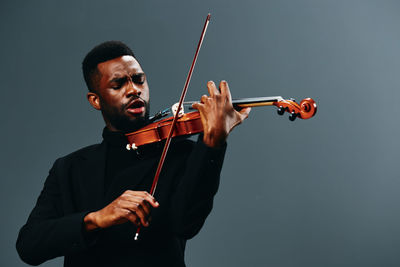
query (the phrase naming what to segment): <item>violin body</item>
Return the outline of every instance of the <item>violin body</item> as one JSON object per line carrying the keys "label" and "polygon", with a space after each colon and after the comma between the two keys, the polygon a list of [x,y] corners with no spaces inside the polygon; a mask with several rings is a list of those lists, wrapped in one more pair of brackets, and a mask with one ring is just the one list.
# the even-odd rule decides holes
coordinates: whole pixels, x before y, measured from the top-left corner
{"label": "violin body", "polygon": [[[130,133],[126,134],[129,144],[133,148],[152,143],[159,142],[166,139],[168,136],[173,119],[173,117],[169,117],[150,124],[144,127],[137,131]],[[196,111],[193,112],[185,113],[177,120],[172,136],[173,137],[196,134],[203,132],[203,127],[201,122],[200,113]]]}

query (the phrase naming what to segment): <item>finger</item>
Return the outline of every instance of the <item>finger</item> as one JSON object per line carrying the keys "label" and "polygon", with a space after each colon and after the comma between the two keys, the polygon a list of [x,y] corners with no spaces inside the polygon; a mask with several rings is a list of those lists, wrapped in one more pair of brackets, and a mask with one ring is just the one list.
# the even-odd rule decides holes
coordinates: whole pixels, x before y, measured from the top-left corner
{"label": "finger", "polygon": [[149,202],[149,204],[155,208],[159,207],[159,203],[156,201],[154,197],[147,192],[145,191],[129,191],[128,194],[130,198],[128,198],[132,201],[135,201],[136,198],[142,198],[148,202]]}
{"label": "finger", "polygon": [[142,214],[145,218],[150,213],[150,209],[145,210],[144,205],[145,201],[141,198],[136,198],[138,199],[123,200],[119,201],[119,207],[126,210],[126,209],[129,210],[134,213],[138,215],[137,216],[141,217]]}
{"label": "finger", "polygon": [[225,97],[231,102],[232,100],[231,95],[228,84],[225,80],[222,80],[220,83],[219,88],[220,86],[221,95]]}
{"label": "finger", "polygon": [[129,210],[136,215],[139,219],[141,224],[145,226],[148,226],[147,218],[149,214],[144,211],[143,207],[140,202],[135,203],[131,203],[130,201],[129,205],[125,206],[124,208]]}
{"label": "finger", "polygon": [[204,113],[205,113],[205,109],[206,109],[204,104],[200,105],[198,110],[200,115],[200,117],[203,129],[207,129],[208,127],[208,123],[206,117]]}
{"label": "finger", "polygon": [[193,108],[197,110],[200,111],[204,109],[204,105],[205,104],[201,103],[196,102],[198,103],[193,103],[192,105],[192,109]]}
{"label": "finger", "polygon": [[124,199],[122,199],[118,202],[120,207],[126,210],[128,210],[135,214],[139,219],[140,223],[145,226],[148,226],[148,219],[150,212],[150,204],[141,196],[129,196]]}
{"label": "finger", "polygon": [[148,201],[144,201],[142,204],[142,208],[143,208],[146,214],[150,214],[151,210],[151,205]]}
{"label": "finger", "polygon": [[146,227],[149,226],[148,220],[149,214],[150,213],[146,213],[143,207],[143,204],[139,203],[138,202],[136,209],[136,215],[139,216],[141,224]]}
{"label": "finger", "polygon": [[151,210],[151,205],[144,197],[140,196],[133,196],[129,198],[128,201],[132,203],[141,205],[141,206],[146,214],[149,214]]}
{"label": "finger", "polygon": [[203,103],[204,99],[206,99],[209,97],[205,95],[204,94],[201,98],[201,103],[197,102],[192,104],[192,108],[193,108],[199,111],[200,117],[203,127],[203,129],[205,129],[207,124],[206,121],[206,119],[204,115],[205,108],[205,104]]}
{"label": "finger", "polygon": [[201,103],[203,104],[207,102],[209,97],[206,95],[202,95],[201,99],[200,100]]}
{"label": "finger", "polygon": [[143,191],[144,197],[144,198],[149,204],[155,208],[159,207],[159,205],[160,205],[152,195],[145,191]]}
{"label": "finger", "polygon": [[127,219],[137,226],[141,226],[140,219],[136,214],[132,212],[128,209],[125,209],[126,214],[125,217]]}
{"label": "finger", "polygon": [[220,93],[220,92],[213,81],[209,81],[207,84],[208,91],[211,97],[213,97],[215,95],[219,95]]}

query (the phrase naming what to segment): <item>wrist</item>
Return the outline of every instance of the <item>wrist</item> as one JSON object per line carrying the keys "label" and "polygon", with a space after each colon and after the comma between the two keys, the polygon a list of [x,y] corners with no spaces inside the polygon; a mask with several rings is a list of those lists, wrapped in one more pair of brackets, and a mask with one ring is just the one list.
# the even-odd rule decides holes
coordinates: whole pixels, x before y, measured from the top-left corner
{"label": "wrist", "polygon": [[84,227],[86,231],[90,231],[99,228],[96,222],[96,212],[90,212],[92,213],[88,213],[84,218]]}
{"label": "wrist", "polygon": [[210,134],[204,134],[203,137],[203,143],[207,146],[213,148],[215,148],[223,146],[224,143],[225,145],[226,139],[227,138],[215,138],[215,135],[214,137]]}

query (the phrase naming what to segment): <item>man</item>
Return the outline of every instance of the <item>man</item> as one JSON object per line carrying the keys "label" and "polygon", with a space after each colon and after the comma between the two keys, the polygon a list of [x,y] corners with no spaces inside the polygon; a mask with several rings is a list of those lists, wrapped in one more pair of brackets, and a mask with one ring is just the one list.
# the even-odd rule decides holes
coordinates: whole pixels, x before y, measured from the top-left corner
{"label": "man", "polygon": [[[89,90],[87,97],[90,104],[102,113],[106,126],[103,132],[103,143],[84,148],[57,160],[50,171],[36,205],[19,234],[16,246],[21,259],[29,264],[36,265],[59,256],[64,256],[64,266],[184,266],[184,251],[186,241],[198,233],[212,208],[213,198],[218,189],[219,177],[229,132],[247,117],[250,109],[244,109],[239,112],[233,109],[227,82],[220,82],[220,91],[212,81],[207,83],[210,96],[203,95],[200,102],[192,106],[200,111],[204,132],[196,142],[184,139],[173,140],[154,197],[148,194],[163,144],[145,145],[136,152],[125,150],[126,142],[124,133],[136,130],[147,124],[149,111],[149,91],[146,76],[131,50],[122,42],[110,41],[98,45],[87,54],[82,65],[85,80]],[[139,240],[134,242],[134,235],[138,226],[142,228]]]}

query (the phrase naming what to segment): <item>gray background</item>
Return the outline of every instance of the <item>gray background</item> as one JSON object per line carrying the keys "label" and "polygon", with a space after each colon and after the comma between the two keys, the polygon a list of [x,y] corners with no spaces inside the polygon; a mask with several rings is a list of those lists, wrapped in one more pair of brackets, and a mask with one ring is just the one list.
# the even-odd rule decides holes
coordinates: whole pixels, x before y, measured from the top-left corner
{"label": "gray background", "polygon": [[[220,188],[213,211],[200,234],[187,244],[186,261],[191,266],[400,266],[400,218],[398,204],[400,200],[399,144],[400,54],[400,1],[394,1],[179,1],[4,1],[0,2],[0,17],[1,152],[0,207],[1,213],[0,266],[25,266],[15,252],[15,242],[19,228],[24,224],[54,160],[79,148],[100,141],[103,124],[100,114],[91,108],[85,98],[86,90],[79,65],[87,51],[100,42],[111,39],[121,40],[132,46],[149,78],[153,112],[176,102],[184,82],[206,14],[211,11],[212,19],[186,99],[197,100],[206,90],[206,81],[227,79],[234,97],[279,96],[298,99],[312,97],[319,103],[317,116],[307,121],[288,122],[287,115],[280,117],[272,107],[253,109],[250,118],[230,135]],[[62,259],[48,261],[42,266],[61,266]]]}

